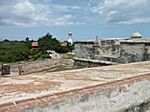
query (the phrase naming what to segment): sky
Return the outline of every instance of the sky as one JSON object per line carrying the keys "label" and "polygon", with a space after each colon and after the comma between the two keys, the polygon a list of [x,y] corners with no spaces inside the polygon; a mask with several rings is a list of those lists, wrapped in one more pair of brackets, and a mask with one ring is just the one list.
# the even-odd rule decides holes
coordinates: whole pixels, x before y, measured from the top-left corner
{"label": "sky", "polygon": [[148,38],[150,37],[149,28],[150,30],[150,4],[149,0],[0,0],[0,40],[8,39],[13,40],[23,40],[27,37],[35,40],[42,36],[46,35],[48,32],[56,37],[62,41],[67,40],[67,36],[68,32],[73,32],[73,41],[80,40],[91,40],[95,39],[98,34],[98,38],[123,38],[129,37],[133,32],[137,31],[141,33],[143,37]]}

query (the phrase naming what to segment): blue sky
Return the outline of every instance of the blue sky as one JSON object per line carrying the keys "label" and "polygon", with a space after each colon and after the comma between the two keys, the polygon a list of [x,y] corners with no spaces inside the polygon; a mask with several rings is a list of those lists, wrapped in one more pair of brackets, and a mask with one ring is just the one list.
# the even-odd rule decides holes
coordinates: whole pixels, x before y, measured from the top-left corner
{"label": "blue sky", "polygon": [[41,36],[45,35],[48,32],[59,38],[61,40],[67,40],[67,32],[72,32],[74,41],[79,40],[95,39],[97,34],[100,38],[129,37],[133,31],[139,31],[144,37],[148,38],[150,34],[149,32],[150,26],[150,4],[149,0],[0,0],[0,40],[7,38],[7,39],[16,40],[18,39],[21,40],[25,39],[28,35],[29,38],[36,39]]}

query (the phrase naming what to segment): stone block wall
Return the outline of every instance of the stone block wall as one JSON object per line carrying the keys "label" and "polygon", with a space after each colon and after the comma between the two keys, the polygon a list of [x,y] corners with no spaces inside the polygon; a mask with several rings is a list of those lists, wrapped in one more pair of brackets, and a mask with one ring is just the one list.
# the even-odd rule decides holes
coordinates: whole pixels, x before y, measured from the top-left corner
{"label": "stone block wall", "polygon": [[117,42],[117,40],[96,40],[98,41],[94,47],[93,45],[94,49],[93,47],[95,55],[94,59],[95,58],[96,59],[100,59],[104,57],[116,57],[116,58],[120,56],[120,45],[116,44]]}
{"label": "stone block wall", "polygon": [[103,58],[108,57],[116,57],[114,58],[120,57],[120,46],[110,45],[107,45],[103,46],[94,46],[94,52],[95,50],[94,54],[95,53],[94,59],[98,59],[103,60]]}
{"label": "stone block wall", "polygon": [[[119,57],[120,55],[120,44],[117,44],[118,41],[116,40],[98,40],[98,43],[97,43],[95,47],[94,45],[95,49],[94,47],[95,54],[99,56],[100,57],[98,58],[103,57]],[[98,57],[94,57],[97,59]]]}
{"label": "stone block wall", "polygon": [[150,60],[150,44],[145,44],[145,49],[144,56],[144,60]]}
{"label": "stone block wall", "polygon": [[12,75],[14,73],[19,74],[18,66],[21,66],[23,71],[22,74],[25,74],[37,72],[49,69],[50,68],[54,67],[59,65],[61,60],[57,59],[45,59],[47,60],[36,61],[23,63],[21,64],[11,64],[10,66]]}
{"label": "stone block wall", "polygon": [[140,44],[128,43],[122,43],[121,46],[121,56],[120,54],[121,57],[120,58],[122,59],[122,63],[134,62],[143,61],[144,60],[145,52],[145,44],[139,43]]}
{"label": "stone block wall", "polygon": [[81,43],[83,42],[79,43],[76,43],[75,46],[75,57],[83,59],[94,59],[99,60],[97,59],[102,59],[102,58],[107,56],[108,57],[119,57],[120,55],[120,47],[119,45],[115,45],[115,41],[108,40],[102,41],[101,40],[95,43]]}
{"label": "stone block wall", "polygon": [[[95,60],[106,61],[118,63],[129,63],[133,62],[146,61],[150,60],[150,42],[145,41],[141,40],[137,41],[138,40],[131,40],[129,39],[125,40],[110,39],[106,40],[96,40],[95,43],[87,43],[89,42],[84,43],[80,42],[75,44],[75,58],[88,60],[89,59]],[[76,61],[75,59],[75,63],[79,64],[78,65],[82,64],[84,67],[84,65],[89,66],[87,61],[87,64],[84,63],[86,62],[76,62],[77,60]],[[82,60],[78,60],[79,61],[81,61]]]}
{"label": "stone block wall", "polygon": [[86,59],[93,59],[93,43],[88,43],[90,44],[86,43],[88,44],[84,43],[78,43],[76,44],[75,45],[75,57]]}

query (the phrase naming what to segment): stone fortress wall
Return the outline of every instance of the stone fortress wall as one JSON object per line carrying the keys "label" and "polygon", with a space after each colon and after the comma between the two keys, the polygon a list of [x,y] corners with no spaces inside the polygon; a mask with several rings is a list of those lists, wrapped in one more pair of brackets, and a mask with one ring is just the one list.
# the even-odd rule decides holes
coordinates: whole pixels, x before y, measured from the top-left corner
{"label": "stone fortress wall", "polygon": [[84,66],[86,65],[88,67],[95,65],[93,66],[103,65],[107,65],[121,63],[129,63],[134,62],[145,61],[150,60],[150,39],[143,39],[141,35],[137,32],[136,32],[132,34],[131,38],[123,39],[124,38],[116,39],[99,39],[92,41],[80,41],[75,43],[75,58],[74,58],[76,67],[77,66]]}
{"label": "stone fortress wall", "polygon": [[75,44],[75,57],[88,59],[92,59],[93,57],[92,58],[93,54],[93,48],[94,42],[87,42],[89,43],[84,42],[86,43],[81,43]]}
{"label": "stone fortress wall", "polygon": [[108,58],[116,59],[114,58],[119,58],[120,56],[120,45],[116,44],[117,42],[116,41],[118,40],[97,40],[95,43],[94,47],[93,45],[94,52],[93,56],[94,54],[94,59],[103,60],[107,61],[108,60],[110,59]]}

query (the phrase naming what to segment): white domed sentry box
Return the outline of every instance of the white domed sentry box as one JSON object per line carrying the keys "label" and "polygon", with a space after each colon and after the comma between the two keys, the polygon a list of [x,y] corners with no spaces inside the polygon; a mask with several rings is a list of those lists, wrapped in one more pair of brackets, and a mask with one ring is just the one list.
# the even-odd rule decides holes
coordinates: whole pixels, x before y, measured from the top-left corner
{"label": "white domed sentry box", "polygon": [[136,38],[134,39],[138,38],[142,38],[142,35],[138,32],[134,32],[131,36],[131,38]]}

